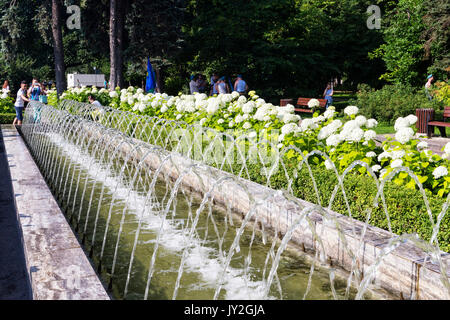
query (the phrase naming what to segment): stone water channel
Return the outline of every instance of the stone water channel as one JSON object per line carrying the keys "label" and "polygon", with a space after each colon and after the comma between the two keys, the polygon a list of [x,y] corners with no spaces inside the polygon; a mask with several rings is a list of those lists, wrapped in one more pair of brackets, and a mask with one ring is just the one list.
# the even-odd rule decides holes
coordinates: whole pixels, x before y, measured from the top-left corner
{"label": "stone water channel", "polygon": [[[251,202],[253,192],[245,184],[225,173],[217,179],[215,171],[197,162],[185,168],[171,155],[157,147],[134,140],[115,130],[47,106],[41,112],[40,119],[36,122],[31,111],[27,112],[22,132],[35,160],[59,204],[83,245],[86,253],[93,261],[104,283],[116,299],[347,299],[360,298],[371,299],[395,297],[368,280],[364,281],[355,266],[346,272],[334,266],[330,267],[326,258],[319,250],[311,251],[290,240],[296,228],[284,229],[283,236],[275,223],[271,225],[257,215],[258,205]],[[321,240],[305,211],[299,223],[314,241],[321,244]],[[210,186],[211,182],[205,176],[216,177],[211,186],[201,191],[183,181],[190,176],[198,177],[197,184]],[[242,195],[249,200],[244,211],[236,209],[236,202],[242,201]],[[237,195],[220,199],[216,196],[219,191]],[[223,188],[228,181],[234,182],[233,190]],[[391,252],[399,245],[393,242]],[[382,261],[375,260],[374,265]]]}

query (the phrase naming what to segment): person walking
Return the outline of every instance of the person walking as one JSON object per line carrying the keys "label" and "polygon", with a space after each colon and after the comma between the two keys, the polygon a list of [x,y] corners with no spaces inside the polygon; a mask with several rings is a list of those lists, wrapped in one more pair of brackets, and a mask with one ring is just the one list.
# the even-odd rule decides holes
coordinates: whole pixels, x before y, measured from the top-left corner
{"label": "person walking", "polygon": [[434,80],[434,78],[432,74],[429,74],[427,78],[427,83],[425,85],[425,91],[427,98],[431,101],[433,99],[429,91],[431,87],[432,83]]}
{"label": "person walking", "polygon": [[217,88],[216,90],[216,85],[219,79],[217,74],[214,73],[211,78],[210,81],[211,85],[210,96],[217,95],[218,93]]}
{"label": "person walking", "polygon": [[229,88],[225,81],[226,80],[225,77],[221,77],[217,83],[216,82],[215,88],[216,86],[216,91],[220,94],[225,94],[229,93]]}
{"label": "person walking", "polygon": [[28,95],[31,101],[39,101],[39,97],[42,93],[42,87],[38,80],[39,79],[33,78],[32,84],[28,91]]}
{"label": "person walking", "polygon": [[198,82],[198,75],[192,75],[190,79],[191,79],[189,84],[190,90],[190,94],[199,93]]}
{"label": "person walking", "polygon": [[240,95],[244,95],[246,94],[248,90],[248,86],[246,82],[243,80],[242,75],[238,75],[234,85],[234,91],[238,92]]}
{"label": "person walking", "polygon": [[207,89],[208,83],[207,85],[206,77],[204,75],[200,74],[198,76],[198,88],[200,93],[205,93]]}
{"label": "person walking", "polygon": [[13,122],[13,125],[22,125],[23,117],[23,111],[25,108],[25,102],[30,102],[30,100],[26,97],[27,89],[26,90],[27,85],[26,81],[21,81],[21,86],[17,93],[17,96],[16,101],[14,105],[16,112],[16,117]]}
{"label": "person walking", "polygon": [[7,80],[5,80],[3,85],[2,88],[2,93],[4,94],[8,94],[10,92],[9,81]]}
{"label": "person walking", "polygon": [[328,83],[326,88],[324,91],[323,95],[325,100],[327,100],[326,106],[325,107],[326,109],[330,106],[332,105],[333,101],[334,90],[331,83]]}

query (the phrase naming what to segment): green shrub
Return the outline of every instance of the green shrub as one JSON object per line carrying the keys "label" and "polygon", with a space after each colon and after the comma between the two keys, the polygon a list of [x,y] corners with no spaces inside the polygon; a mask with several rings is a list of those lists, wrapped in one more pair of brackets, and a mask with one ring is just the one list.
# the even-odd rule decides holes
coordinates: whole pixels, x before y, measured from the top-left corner
{"label": "green shrub", "polygon": [[1,97],[0,100],[0,113],[3,114],[9,113],[13,113],[15,112],[14,105],[14,99],[10,97],[9,97],[2,99]]}
{"label": "green shrub", "polygon": [[379,90],[375,90],[366,85],[360,85],[358,88],[357,99],[350,102],[361,108],[360,113],[369,118],[374,118],[378,121],[393,124],[398,117],[404,117],[410,114],[415,114],[416,109],[425,108],[432,108],[436,110],[436,117],[438,118],[442,115],[443,109],[443,103],[436,99],[429,101],[426,96],[424,90],[414,88],[409,86],[396,84],[398,85],[388,85]]}
{"label": "green shrub", "polygon": [[[431,239],[432,227],[422,194],[417,190],[407,189],[403,186],[398,186],[391,181],[384,187],[384,194],[392,232],[399,235],[407,233],[411,234],[415,233],[427,241]],[[368,209],[373,209],[368,223],[385,230],[389,230],[388,220],[383,208],[381,197],[377,208],[373,206],[374,200],[377,193],[376,181],[366,175],[360,174],[356,171],[345,176],[344,185],[345,191],[350,209],[353,218],[365,222],[367,218]],[[312,167],[312,172],[319,194],[321,205],[327,207],[334,189],[338,182],[336,175],[332,172],[319,167]],[[316,204],[320,203],[314,188],[313,182],[306,167],[304,167],[293,181],[292,188],[294,196]],[[441,250],[450,252],[450,215],[446,214],[441,222],[440,229],[437,239]],[[288,182],[284,171],[281,167],[270,180],[270,188],[287,190]],[[331,209],[341,214],[348,216],[348,209],[341,189],[338,190]],[[434,221],[441,211],[446,199],[427,194]],[[267,186],[266,176],[260,174],[260,167],[256,165],[249,165],[249,173],[253,181]],[[292,162],[286,164],[289,177],[293,177],[293,171],[298,165]]]}
{"label": "green shrub", "polygon": [[16,115],[15,113],[0,113],[0,124],[12,124]]}

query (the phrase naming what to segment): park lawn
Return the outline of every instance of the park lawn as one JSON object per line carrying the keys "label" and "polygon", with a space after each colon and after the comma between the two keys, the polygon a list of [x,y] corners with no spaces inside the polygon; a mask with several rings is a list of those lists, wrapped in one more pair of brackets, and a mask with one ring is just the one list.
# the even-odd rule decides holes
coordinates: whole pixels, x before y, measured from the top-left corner
{"label": "park lawn", "polygon": [[388,123],[379,123],[378,126],[373,130],[378,134],[391,134],[395,133],[395,131],[394,126]]}

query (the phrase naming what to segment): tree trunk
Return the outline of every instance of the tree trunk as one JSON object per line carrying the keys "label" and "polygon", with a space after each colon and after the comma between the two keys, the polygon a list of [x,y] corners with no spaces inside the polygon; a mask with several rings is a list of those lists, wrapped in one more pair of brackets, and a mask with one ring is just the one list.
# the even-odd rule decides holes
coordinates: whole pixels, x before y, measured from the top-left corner
{"label": "tree trunk", "polygon": [[117,35],[117,40],[116,55],[117,59],[116,64],[116,80],[118,86],[122,87],[124,83],[123,72],[123,43],[124,21],[125,1],[121,0],[117,0],[117,23],[116,27]]}
{"label": "tree trunk", "polygon": [[125,1],[121,0],[110,0],[110,69],[110,79],[111,87],[114,88],[118,86],[122,86],[124,82],[123,75],[123,43],[124,21]]}
{"label": "tree trunk", "polygon": [[62,94],[66,88],[64,56],[63,44],[61,22],[61,4],[60,0],[52,0],[52,24],[53,44],[54,50],[55,70],[56,86],[58,95]]}
{"label": "tree trunk", "polygon": [[117,85],[116,67],[117,59],[116,43],[117,33],[117,4],[116,0],[110,0],[110,28],[109,32],[110,48],[110,88],[114,89]]}

